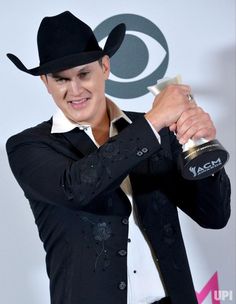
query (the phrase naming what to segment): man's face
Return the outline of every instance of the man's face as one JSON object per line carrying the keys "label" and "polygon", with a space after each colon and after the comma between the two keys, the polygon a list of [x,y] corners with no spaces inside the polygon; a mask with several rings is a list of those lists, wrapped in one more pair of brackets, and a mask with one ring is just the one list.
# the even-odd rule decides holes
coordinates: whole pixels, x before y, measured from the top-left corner
{"label": "man's face", "polygon": [[101,121],[106,112],[105,85],[105,80],[108,79],[110,68],[109,57],[105,55],[102,59],[102,65],[97,61],[84,65],[72,68],[56,73],[40,76],[46,86],[48,91],[52,96],[56,104],[63,112],[67,118],[73,121],[94,126]]}

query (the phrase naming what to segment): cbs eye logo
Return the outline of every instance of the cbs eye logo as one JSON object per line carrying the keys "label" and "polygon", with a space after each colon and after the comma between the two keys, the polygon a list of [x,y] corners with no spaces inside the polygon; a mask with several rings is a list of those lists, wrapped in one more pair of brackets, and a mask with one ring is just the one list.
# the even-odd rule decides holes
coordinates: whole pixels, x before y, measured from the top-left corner
{"label": "cbs eye logo", "polygon": [[141,16],[130,14],[119,14],[111,17],[105,20],[96,27],[94,31],[96,38],[102,47],[109,32],[118,24],[122,22],[126,24],[126,34],[123,42],[120,48],[117,52],[111,59],[111,74],[109,79],[106,84],[106,93],[114,97],[130,99],[142,96],[148,92],[147,87],[156,83],[156,81],[164,76],[168,66],[169,58],[169,52],[167,42],[163,34],[157,26],[149,20]]}

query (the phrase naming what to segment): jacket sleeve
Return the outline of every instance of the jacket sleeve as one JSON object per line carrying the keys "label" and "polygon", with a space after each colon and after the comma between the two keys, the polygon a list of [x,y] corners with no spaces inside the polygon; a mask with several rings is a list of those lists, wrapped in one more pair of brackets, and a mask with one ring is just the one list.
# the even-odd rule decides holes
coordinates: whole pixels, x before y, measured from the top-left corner
{"label": "jacket sleeve", "polygon": [[142,161],[161,148],[153,132],[144,117],[141,117],[103,145],[97,150],[78,160],[73,159],[62,153],[58,152],[50,141],[50,136],[44,137],[36,136],[34,132],[24,132],[14,136],[8,140],[6,145],[10,166],[15,177],[28,199],[51,204],[56,204],[74,209],[79,209],[92,202],[101,195],[105,195],[120,185],[123,179],[129,174],[130,170]]}
{"label": "jacket sleeve", "polygon": [[[216,229],[223,228],[227,223],[230,216],[230,202],[231,188],[229,179],[224,168],[221,169],[221,170],[212,176],[200,180],[190,181],[183,179],[179,173],[176,178],[177,184],[176,182],[177,205],[180,208],[201,226],[205,228],[211,228]],[[177,163],[179,154],[182,148],[177,141],[175,136],[172,133],[171,138],[171,146],[173,158]]]}

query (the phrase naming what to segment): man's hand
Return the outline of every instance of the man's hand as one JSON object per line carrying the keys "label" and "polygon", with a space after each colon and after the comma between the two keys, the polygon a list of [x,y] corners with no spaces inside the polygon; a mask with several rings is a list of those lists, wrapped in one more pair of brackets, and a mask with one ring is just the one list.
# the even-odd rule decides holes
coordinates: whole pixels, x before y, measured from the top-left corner
{"label": "man's hand", "polygon": [[188,110],[193,107],[193,103],[190,103],[187,97],[191,90],[189,86],[183,85],[171,84],[164,89],[155,97],[152,108],[150,111],[145,114],[145,116],[150,122],[157,131],[158,131],[164,127],[169,127],[176,123],[180,117],[183,112]]}
{"label": "man's hand", "polygon": [[147,118],[157,132],[164,127],[169,127],[170,130],[176,133],[178,139],[181,144],[185,144],[190,139],[199,139],[203,137],[209,140],[214,139],[216,134],[216,131],[210,116],[199,107],[197,105],[194,100],[189,101],[188,96],[192,89],[186,85],[180,85],[172,84],[174,85],[169,85],[164,89],[155,97],[152,108],[150,111],[145,114],[146,120]]}
{"label": "man's hand", "polygon": [[177,139],[179,140],[180,144],[184,144],[190,139],[197,140],[201,138],[206,138],[204,139],[210,140],[215,139],[216,134],[216,130],[214,125],[208,113],[204,112],[204,110],[196,105],[194,108],[184,111],[181,115],[176,124],[175,132],[176,132]]}

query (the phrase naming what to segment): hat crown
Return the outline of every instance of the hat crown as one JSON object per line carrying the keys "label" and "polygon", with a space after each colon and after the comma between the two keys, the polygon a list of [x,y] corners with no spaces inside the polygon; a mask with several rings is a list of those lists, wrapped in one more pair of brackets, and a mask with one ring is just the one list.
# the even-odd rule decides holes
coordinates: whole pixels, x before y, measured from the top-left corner
{"label": "hat crown", "polygon": [[113,56],[120,46],[125,36],[125,24],[121,23],[111,30],[107,38],[107,40],[103,49],[101,49],[95,36],[91,28],[86,24],[68,11],[67,11],[55,16],[49,17],[45,17],[40,24],[37,37],[40,65],[37,67],[29,69],[25,66],[19,58],[13,54],[8,53],[7,56],[16,66],[20,70],[35,76],[56,72],[82,65],[95,61],[105,55]]}
{"label": "hat crown", "polygon": [[89,26],[68,11],[52,17],[45,17],[42,21],[39,28],[37,37],[38,49],[39,57],[41,65],[56,59],[79,53],[101,50],[96,39],[93,32]]}

